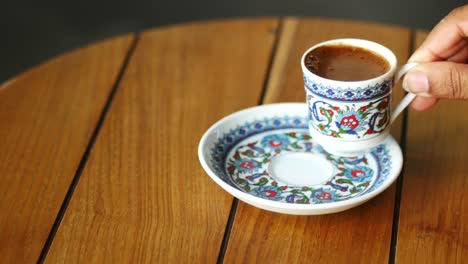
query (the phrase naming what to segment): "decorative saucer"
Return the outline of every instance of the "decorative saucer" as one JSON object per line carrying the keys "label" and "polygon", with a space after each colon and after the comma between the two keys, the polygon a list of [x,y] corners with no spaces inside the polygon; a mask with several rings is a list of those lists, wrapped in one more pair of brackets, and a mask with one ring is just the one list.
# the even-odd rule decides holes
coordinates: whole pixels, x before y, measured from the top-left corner
{"label": "decorative saucer", "polygon": [[378,195],[392,184],[400,173],[403,161],[401,149],[395,140],[390,136],[380,145],[367,153],[356,157],[343,157],[329,154],[311,138],[308,129],[307,106],[301,103],[280,103],[248,108],[225,117],[208,129],[199,143],[198,155],[203,168],[212,179],[225,190],[242,201],[260,208],[281,213],[301,215],[312,215],[339,212],[359,205]]}

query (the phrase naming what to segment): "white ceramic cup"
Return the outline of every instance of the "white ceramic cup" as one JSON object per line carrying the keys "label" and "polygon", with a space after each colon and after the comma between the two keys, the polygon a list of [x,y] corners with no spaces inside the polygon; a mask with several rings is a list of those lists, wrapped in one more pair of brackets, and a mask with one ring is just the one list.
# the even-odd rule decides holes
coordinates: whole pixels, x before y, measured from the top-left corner
{"label": "white ceramic cup", "polygon": [[[337,39],[320,43],[308,49],[301,58],[301,65],[303,73],[309,116],[309,129],[312,137],[329,153],[342,156],[355,156],[365,153],[380,144],[389,134],[390,125],[396,118],[409,104],[414,99],[415,95],[410,93],[392,111],[392,90],[394,85],[408,70],[417,65],[416,63],[408,63],[397,70],[397,58],[391,50],[377,43],[359,39]],[[336,45],[357,46],[371,51],[385,57],[391,68],[385,73],[375,78],[361,81],[338,81],[323,78],[310,71],[305,65],[305,56],[319,46]]]}

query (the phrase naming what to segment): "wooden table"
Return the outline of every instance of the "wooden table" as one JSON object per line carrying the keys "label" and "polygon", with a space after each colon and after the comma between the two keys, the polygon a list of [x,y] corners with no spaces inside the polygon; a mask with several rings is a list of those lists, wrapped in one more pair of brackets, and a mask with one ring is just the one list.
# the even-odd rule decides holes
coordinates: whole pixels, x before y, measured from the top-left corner
{"label": "wooden table", "polygon": [[[424,38],[425,33],[399,27],[335,20],[295,18],[291,17],[201,22],[171,26],[119,37],[82,48],[51,60],[24,73],[0,86],[0,263],[31,263],[37,261],[51,263],[212,263],[218,261],[238,263],[468,263],[468,102],[443,101],[432,111],[420,113],[409,110],[393,127],[392,134],[400,142],[407,160],[397,183],[373,200],[349,211],[324,216],[291,216],[264,211],[238,201],[217,186],[202,170],[197,157],[197,145],[203,132],[217,120],[237,110],[260,104],[289,101],[305,102],[305,97],[299,63],[302,52],[314,43],[334,38],[351,37],[368,39],[384,44],[396,53],[401,65]],[[396,89],[395,100],[403,96],[402,89]]]}

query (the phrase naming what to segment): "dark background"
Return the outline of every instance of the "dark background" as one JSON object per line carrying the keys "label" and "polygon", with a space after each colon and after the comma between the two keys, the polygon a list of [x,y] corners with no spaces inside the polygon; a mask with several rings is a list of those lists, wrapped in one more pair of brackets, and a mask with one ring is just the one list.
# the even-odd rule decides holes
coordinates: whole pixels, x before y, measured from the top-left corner
{"label": "dark background", "polygon": [[349,19],[398,25],[420,29],[430,29],[449,12],[456,7],[468,3],[468,0],[362,0],[358,1],[344,0],[209,0],[138,0],[134,1],[112,0],[83,0],[79,1],[55,0],[36,1],[6,0],[6,3],[0,4],[0,23],[2,34],[0,45],[0,83],[32,66],[63,52],[109,37],[129,32],[139,31],[158,26],[189,21],[231,17],[288,16],[321,17]]}

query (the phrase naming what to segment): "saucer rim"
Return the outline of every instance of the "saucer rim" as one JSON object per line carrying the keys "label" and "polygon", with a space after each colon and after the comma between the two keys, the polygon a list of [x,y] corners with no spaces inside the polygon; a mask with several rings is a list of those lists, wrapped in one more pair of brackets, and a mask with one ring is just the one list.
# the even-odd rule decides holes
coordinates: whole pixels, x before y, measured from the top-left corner
{"label": "saucer rim", "polygon": [[[210,178],[218,184],[223,189],[235,197],[247,203],[260,208],[281,213],[294,214],[321,214],[342,211],[361,204],[377,196],[389,187],[397,179],[401,172],[403,165],[403,156],[401,148],[394,138],[390,135],[386,138],[382,144],[386,144],[389,148],[394,166],[384,183],[378,188],[362,195],[345,200],[331,203],[315,204],[296,204],[267,200],[242,191],[224,182],[210,167],[204,153],[206,149],[210,135],[224,124],[230,120],[235,119],[249,112],[272,108],[276,108],[281,115],[287,115],[287,111],[280,110],[286,108],[303,108],[303,116],[306,116],[308,106],[304,103],[279,103],[267,104],[246,108],[228,115],[219,120],[207,129],[200,140],[198,148],[198,158],[203,168]],[[325,210],[328,212],[319,212]],[[390,148],[392,145],[395,148]]]}

